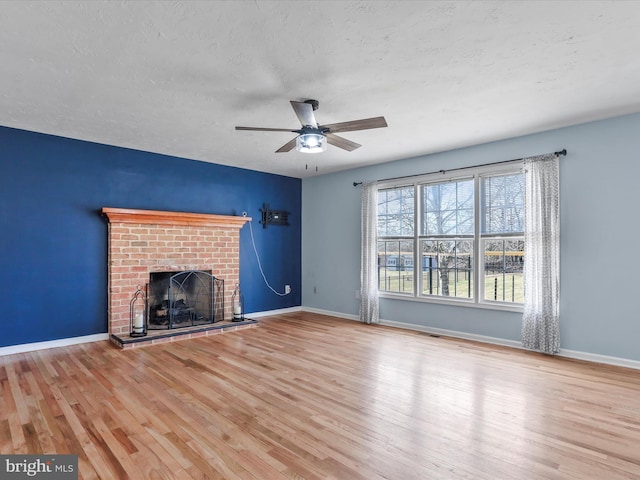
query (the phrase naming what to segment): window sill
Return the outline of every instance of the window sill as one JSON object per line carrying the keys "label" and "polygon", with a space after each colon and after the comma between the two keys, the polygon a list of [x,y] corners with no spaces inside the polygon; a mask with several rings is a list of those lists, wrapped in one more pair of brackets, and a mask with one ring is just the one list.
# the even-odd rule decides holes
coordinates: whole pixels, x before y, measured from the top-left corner
{"label": "window sill", "polygon": [[379,292],[379,298],[395,300],[401,300],[422,303],[438,304],[443,305],[463,307],[504,311],[523,313],[523,306],[499,303],[475,303],[477,302],[462,299],[452,300],[430,297],[415,297],[409,294],[397,294],[386,292]]}

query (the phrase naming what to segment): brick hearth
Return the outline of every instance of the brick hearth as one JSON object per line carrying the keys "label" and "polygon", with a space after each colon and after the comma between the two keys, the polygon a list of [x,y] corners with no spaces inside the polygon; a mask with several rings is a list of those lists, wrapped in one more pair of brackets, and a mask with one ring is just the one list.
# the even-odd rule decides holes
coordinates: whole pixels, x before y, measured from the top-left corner
{"label": "brick hearth", "polygon": [[[130,327],[129,310],[130,301],[138,286],[148,284],[150,272],[196,270],[210,270],[213,275],[224,280],[224,314],[225,322],[213,324],[211,329],[198,328],[192,336],[221,332],[232,316],[231,296],[235,285],[239,282],[239,231],[250,217],[144,210],[121,209],[104,207],[102,211],[109,221],[109,240],[108,263],[109,285],[109,333],[113,341],[120,347],[137,346],[147,343],[157,343],[190,336],[189,329],[165,330],[132,342],[127,341]],[[236,329],[239,324],[230,324],[230,328]]]}

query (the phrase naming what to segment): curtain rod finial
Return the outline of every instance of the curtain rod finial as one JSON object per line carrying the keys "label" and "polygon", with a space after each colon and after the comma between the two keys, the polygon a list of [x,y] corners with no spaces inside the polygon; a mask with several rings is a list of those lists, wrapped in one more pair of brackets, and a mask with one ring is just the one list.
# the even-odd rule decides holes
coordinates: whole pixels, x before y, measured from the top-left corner
{"label": "curtain rod finial", "polygon": [[353,182],[353,186],[355,187],[362,184],[364,182]]}

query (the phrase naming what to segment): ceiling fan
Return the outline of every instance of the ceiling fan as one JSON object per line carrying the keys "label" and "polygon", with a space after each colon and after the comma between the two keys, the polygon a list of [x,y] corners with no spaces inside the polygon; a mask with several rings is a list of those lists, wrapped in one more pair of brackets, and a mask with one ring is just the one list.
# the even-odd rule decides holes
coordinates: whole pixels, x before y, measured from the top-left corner
{"label": "ceiling fan", "polygon": [[352,151],[362,146],[334,133],[388,127],[384,116],[323,125],[318,124],[313,113],[318,107],[320,103],[316,100],[307,100],[303,102],[297,101],[289,101],[302,126],[298,129],[248,127],[236,126],[235,130],[293,132],[299,135],[279,148],[276,153],[290,152],[295,146],[297,151],[308,153],[315,153],[325,151],[327,147],[327,143],[347,151]]}

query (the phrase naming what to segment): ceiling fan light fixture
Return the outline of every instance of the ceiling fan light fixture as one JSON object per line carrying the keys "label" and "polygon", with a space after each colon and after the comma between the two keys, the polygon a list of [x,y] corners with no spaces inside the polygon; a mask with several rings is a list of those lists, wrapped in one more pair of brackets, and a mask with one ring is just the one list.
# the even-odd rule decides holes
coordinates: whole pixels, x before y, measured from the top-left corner
{"label": "ceiling fan light fixture", "polygon": [[326,136],[321,133],[301,133],[296,139],[296,150],[300,152],[307,153],[319,153],[325,151],[327,148],[327,140]]}

